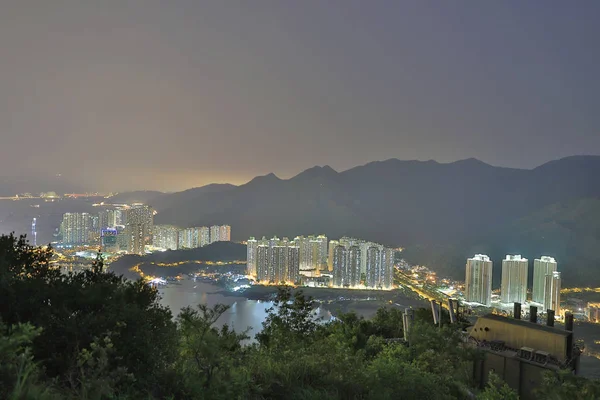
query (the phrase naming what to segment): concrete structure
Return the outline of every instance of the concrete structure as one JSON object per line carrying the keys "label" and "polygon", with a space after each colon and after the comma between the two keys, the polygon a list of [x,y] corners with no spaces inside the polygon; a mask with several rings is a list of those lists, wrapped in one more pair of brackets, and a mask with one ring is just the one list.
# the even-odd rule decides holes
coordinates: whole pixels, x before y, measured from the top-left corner
{"label": "concrete structure", "polygon": [[220,235],[220,226],[214,225],[210,227],[210,243],[212,243],[218,241],[219,241]]}
{"label": "concrete structure", "polygon": [[80,245],[89,243],[93,229],[91,215],[87,213],[65,213],[63,216],[60,228],[62,236],[62,243],[72,245]]}
{"label": "concrete structure", "polygon": [[303,236],[298,236],[293,240],[299,248],[300,268],[301,274],[307,276],[317,276],[322,272],[328,270],[328,238],[324,235],[315,236],[311,235],[307,237]]}
{"label": "concrete structure", "polygon": [[556,271],[555,271],[550,274],[546,275],[545,280],[544,310],[554,310],[556,315],[560,315],[560,301],[561,279],[561,273]]}
{"label": "concrete structure", "polygon": [[179,230],[176,226],[170,225],[154,225],[153,244],[154,247],[166,250],[177,250],[179,247]]}
{"label": "concrete structure", "polygon": [[333,253],[333,286],[338,287],[342,287],[346,284],[345,280],[347,273],[347,262],[348,260],[346,247],[340,244],[334,248]]}
{"label": "concrete structure", "polygon": [[118,230],[115,228],[101,228],[101,246],[102,252],[114,253],[120,250],[117,241],[118,235]]}
{"label": "concrete structure", "polygon": [[[365,285],[369,288],[383,289],[390,290],[393,286],[394,251],[394,250],[370,243],[370,246],[363,252],[361,248],[362,260],[366,260],[360,265],[365,264]],[[362,274],[362,266],[361,268],[361,276]]]}
{"label": "concrete structure", "polygon": [[250,238],[247,242],[247,275],[256,276],[257,272],[256,265],[257,250],[258,246],[258,241],[254,237],[250,237]]}
{"label": "concrete structure", "polygon": [[134,204],[131,208],[127,210],[126,215],[127,222],[125,226],[125,231],[128,242],[128,252],[132,254],[144,254],[146,245],[152,244],[154,210],[149,206],[141,204]]}
{"label": "concrete structure", "polygon": [[219,240],[217,241],[230,241],[231,235],[231,227],[228,225],[221,225],[219,228]]}
{"label": "concrete structure", "polygon": [[299,248],[293,241],[291,242],[285,238],[281,240],[274,238],[268,241],[264,240],[258,241],[252,238],[248,243],[248,254],[249,260],[252,259],[248,266],[248,271],[252,273],[255,267],[256,271],[255,276],[259,282],[278,284],[283,283],[296,283],[299,278]]}
{"label": "concrete structure", "polygon": [[539,259],[534,259],[533,280],[532,301],[541,304],[545,304],[546,282],[546,276],[556,271],[557,271],[557,264],[554,258],[546,256],[543,256]]}
{"label": "concrete structure", "polygon": [[230,225],[214,225],[210,227],[210,234],[209,232],[210,239],[210,243],[221,241],[230,241],[231,229]]}
{"label": "concrete structure", "polygon": [[546,325],[542,325],[518,319],[489,314],[479,318],[468,334],[468,343],[484,351],[485,356],[483,360],[479,360],[474,363],[474,379],[484,388],[491,370],[517,392],[522,400],[535,399],[534,391],[542,382],[544,373],[549,370],[569,369],[577,373],[579,357],[582,351],[574,345],[573,332],[573,317],[570,313],[566,318],[565,330]]}
{"label": "concrete structure", "polygon": [[337,287],[348,287],[353,288],[358,286],[360,282],[360,278],[361,260],[362,256],[360,247],[358,245],[354,245],[347,247],[339,244],[334,250],[333,274],[334,276],[333,285]]}
{"label": "concrete structure", "polygon": [[108,209],[107,210],[103,210],[98,213],[98,217],[99,221],[98,223],[100,229],[105,228],[111,228],[119,225],[116,217],[120,216],[120,210]]}
{"label": "concrete structure", "polygon": [[493,266],[492,262],[487,255],[477,254],[474,257],[467,259],[466,269],[465,290],[465,297],[466,301],[479,303],[487,306],[491,306],[492,280]]}
{"label": "concrete structure", "polygon": [[328,261],[327,263],[328,267],[328,271],[331,272],[333,271],[333,261],[334,249],[340,244],[339,241],[335,240],[330,240],[328,246]]}
{"label": "concrete structure", "polygon": [[261,244],[257,246],[256,267],[257,271],[257,275],[256,280],[263,282],[270,282],[270,277],[269,273],[271,256],[270,246],[266,244]]}
{"label": "concrete structure", "polygon": [[[199,246],[202,247],[207,245],[210,244],[210,229],[207,227],[198,227],[198,238]],[[228,236],[229,239],[230,229],[227,238]]]}
{"label": "concrete structure", "polygon": [[507,255],[505,259],[502,262],[501,302],[504,303],[515,303],[513,302],[524,303],[527,299],[526,295],[527,293],[528,265],[528,260],[518,255]]}

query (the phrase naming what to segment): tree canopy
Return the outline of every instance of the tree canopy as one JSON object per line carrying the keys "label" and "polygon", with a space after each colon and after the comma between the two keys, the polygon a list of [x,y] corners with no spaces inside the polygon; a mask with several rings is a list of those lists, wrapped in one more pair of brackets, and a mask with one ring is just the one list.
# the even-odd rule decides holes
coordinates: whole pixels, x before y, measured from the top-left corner
{"label": "tree canopy", "polygon": [[[25,239],[8,235],[0,238],[0,398],[21,399],[308,399],[518,399],[517,395],[495,376],[484,390],[477,389],[471,379],[470,363],[481,354],[463,344],[459,331],[453,326],[436,327],[419,311],[410,333],[410,347],[403,342],[402,312],[395,308],[381,308],[372,319],[366,319],[354,313],[341,314],[332,322],[324,323],[315,318],[315,303],[300,292],[282,288],[261,329],[252,339],[248,332],[236,332],[226,325],[218,328],[216,322],[229,309],[225,305],[186,307],[174,318],[170,310],[160,305],[157,291],[141,281],[132,282],[105,270],[100,255],[91,270],[62,275],[51,261],[52,249],[31,247]],[[540,399],[598,398],[600,391],[598,382],[560,374],[549,375],[540,390]]]}

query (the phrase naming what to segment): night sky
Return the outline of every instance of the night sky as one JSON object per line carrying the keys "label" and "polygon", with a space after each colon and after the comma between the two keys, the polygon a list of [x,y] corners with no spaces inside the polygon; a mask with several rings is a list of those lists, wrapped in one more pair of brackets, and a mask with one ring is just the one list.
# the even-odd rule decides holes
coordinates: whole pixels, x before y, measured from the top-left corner
{"label": "night sky", "polygon": [[177,190],[214,182],[241,183],[269,171],[286,178],[314,165],[329,165],[338,170],[389,158],[452,161],[473,156],[494,165],[531,168],[550,160],[574,154],[600,154],[600,1],[338,1],[106,0],[102,1],[62,0],[0,0],[0,176],[14,175],[37,176],[59,173],[66,179],[104,190],[145,189]]}

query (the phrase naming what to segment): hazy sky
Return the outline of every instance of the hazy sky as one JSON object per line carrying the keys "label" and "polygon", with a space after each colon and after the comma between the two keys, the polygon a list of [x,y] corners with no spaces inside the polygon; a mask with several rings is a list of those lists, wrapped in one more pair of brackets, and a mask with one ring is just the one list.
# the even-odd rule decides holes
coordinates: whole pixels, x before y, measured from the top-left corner
{"label": "hazy sky", "polygon": [[600,1],[390,1],[136,0],[0,0],[0,175],[62,173],[65,178],[80,182],[93,182],[102,189],[142,188],[172,190],[216,182],[240,183],[271,171],[284,178],[316,164],[328,164],[339,170],[375,160],[391,158],[448,161],[471,157],[502,166],[532,167],[552,159],[575,154],[600,154]]}

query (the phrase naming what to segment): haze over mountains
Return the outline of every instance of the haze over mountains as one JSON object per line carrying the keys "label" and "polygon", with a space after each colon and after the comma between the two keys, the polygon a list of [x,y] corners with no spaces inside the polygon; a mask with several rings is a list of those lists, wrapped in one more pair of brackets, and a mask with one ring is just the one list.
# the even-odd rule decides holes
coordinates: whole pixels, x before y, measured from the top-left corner
{"label": "haze over mountains", "polygon": [[476,252],[488,252],[496,262],[495,274],[499,274],[500,258],[507,253],[519,253],[531,259],[543,254],[557,257],[566,280],[581,282],[587,274],[594,276],[600,259],[600,191],[600,156],[573,156],[547,163],[530,170],[495,167],[473,158],[445,164],[432,161],[401,161],[396,159],[374,162],[338,173],[328,166],[311,168],[290,179],[283,180],[272,174],[257,177],[243,185],[212,185],[171,194],[157,195],[148,202],[158,210],[155,223],[194,226],[226,223],[232,225],[232,240],[243,240],[250,236],[292,236],[301,234],[324,233],[331,237],[350,235],[406,248],[406,257],[414,262],[425,263],[445,274],[462,278],[465,258]]}

